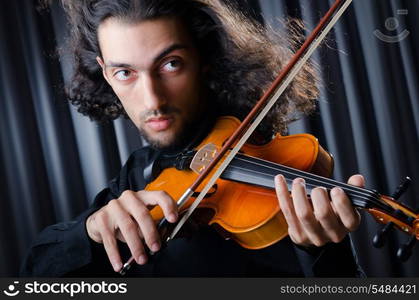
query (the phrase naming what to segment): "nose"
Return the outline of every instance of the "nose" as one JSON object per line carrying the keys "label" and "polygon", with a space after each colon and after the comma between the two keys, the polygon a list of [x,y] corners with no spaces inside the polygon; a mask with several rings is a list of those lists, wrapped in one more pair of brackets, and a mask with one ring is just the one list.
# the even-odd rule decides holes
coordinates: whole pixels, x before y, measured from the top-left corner
{"label": "nose", "polygon": [[159,82],[158,78],[156,78],[151,74],[144,74],[142,77],[140,91],[142,95],[143,102],[145,106],[145,109],[150,110],[157,110],[163,106],[166,102],[163,96],[163,92]]}

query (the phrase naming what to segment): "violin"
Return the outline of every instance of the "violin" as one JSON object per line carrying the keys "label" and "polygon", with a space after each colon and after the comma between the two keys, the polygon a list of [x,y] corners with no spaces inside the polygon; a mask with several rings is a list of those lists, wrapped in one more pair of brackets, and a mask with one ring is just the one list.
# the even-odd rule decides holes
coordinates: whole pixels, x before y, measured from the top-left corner
{"label": "violin", "polygon": [[[194,151],[182,155],[177,159],[183,167],[165,167],[154,180],[146,186],[145,190],[152,191],[165,190],[173,199],[177,199],[178,212],[182,217],[170,232],[160,207],[153,208],[150,212],[157,225],[164,242],[168,242],[176,235],[195,210],[201,222],[213,226],[226,238],[231,238],[243,247],[250,249],[259,249],[267,247],[286,237],[288,233],[288,226],[280,208],[274,188],[274,177],[279,174],[283,175],[290,189],[293,179],[299,177],[306,181],[306,189],[308,193],[317,186],[322,186],[329,191],[336,186],[341,188],[348,196],[354,206],[365,210],[373,216],[377,222],[387,225],[374,239],[374,245],[378,247],[382,245],[386,234],[394,227],[411,236],[410,241],[399,249],[398,255],[401,260],[406,260],[410,255],[415,242],[419,239],[419,214],[396,200],[406,188],[407,184],[400,187],[393,197],[382,195],[375,191],[339,182],[329,178],[333,169],[333,159],[319,144],[314,136],[307,134],[284,136],[277,135],[266,145],[255,145],[246,142],[263,118],[279,98],[308,59],[353,0],[336,0],[335,2],[288,64],[280,73],[271,86],[259,100],[242,122],[232,117],[219,118],[211,132]],[[124,275],[135,258],[131,257],[124,265],[119,274]],[[189,167],[185,168],[185,161],[190,161]]]}
{"label": "violin", "polygon": [[[375,191],[339,182],[329,178],[333,171],[333,157],[319,145],[318,139],[309,134],[299,134],[284,136],[277,134],[269,143],[262,145],[246,143],[224,171],[210,191],[197,208],[193,216],[194,221],[212,226],[226,239],[232,239],[244,248],[253,249],[262,249],[280,241],[288,235],[288,226],[280,207],[275,191],[274,178],[277,174],[283,174],[290,190],[293,179],[299,177],[305,179],[307,193],[317,186],[325,187],[329,191],[336,186],[342,188],[354,206],[365,210],[373,216],[377,222],[391,225],[412,236],[414,240],[419,239],[419,214],[398,202],[393,197],[382,195]],[[155,179],[144,188],[148,191],[165,191],[174,199],[179,199],[187,188],[208,165],[222,146],[240,124],[239,120],[231,116],[223,116],[217,120],[212,130],[194,151],[179,154],[173,161],[172,166],[164,168]],[[165,221],[162,209],[158,205],[149,212],[158,225],[163,241],[169,237],[164,227],[170,225]],[[208,178],[201,183],[194,195],[179,208],[180,217],[194,204],[195,197],[207,183]],[[403,259],[408,258],[411,247],[406,247],[399,256]],[[381,241],[377,237],[374,243],[378,245]]]}
{"label": "violin", "polygon": [[[260,249],[272,245],[287,236],[287,224],[279,206],[275,191],[274,178],[277,174],[283,174],[290,188],[293,180],[298,177],[305,179],[308,193],[317,186],[325,187],[329,191],[336,186],[342,188],[348,196],[354,206],[366,210],[380,223],[386,224],[391,222],[400,230],[419,239],[419,215],[390,196],[382,195],[375,191],[339,182],[329,178],[333,170],[333,157],[321,147],[315,137],[309,134],[300,134],[285,136],[277,134],[269,143],[262,145],[245,144],[220,177],[207,196],[199,205],[196,211],[200,221],[215,226],[224,237],[232,239],[242,246],[249,249]],[[156,179],[144,189],[150,191],[164,190],[174,199],[178,199],[199,173],[206,168],[216,153],[231,134],[240,124],[239,120],[229,115],[218,119],[213,129],[197,148],[191,160],[189,168],[182,170],[173,167],[164,169]],[[150,211],[154,220],[159,221],[164,218],[163,211],[157,206]],[[195,198],[191,197],[181,208],[180,214],[189,209]],[[205,185],[206,181],[203,181],[197,192]]]}

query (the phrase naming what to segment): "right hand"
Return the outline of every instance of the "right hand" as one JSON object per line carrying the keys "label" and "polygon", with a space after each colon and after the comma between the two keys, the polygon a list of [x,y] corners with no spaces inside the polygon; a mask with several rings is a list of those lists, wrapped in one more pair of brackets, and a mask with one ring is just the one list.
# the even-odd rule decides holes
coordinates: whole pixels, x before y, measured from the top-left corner
{"label": "right hand", "polygon": [[148,261],[144,245],[144,241],[150,250],[154,252],[158,251],[161,245],[160,238],[155,222],[152,218],[149,211],[153,206],[158,205],[162,208],[165,218],[172,223],[176,222],[178,215],[177,206],[172,197],[163,191],[140,191],[136,192],[129,190],[125,190],[118,199],[111,200],[108,204],[88,217],[86,221],[86,227],[88,235],[92,240],[98,243],[103,243],[106,252],[115,272],[119,272],[123,267],[117,244],[117,239],[127,243],[133,257],[138,264],[144,264]]}

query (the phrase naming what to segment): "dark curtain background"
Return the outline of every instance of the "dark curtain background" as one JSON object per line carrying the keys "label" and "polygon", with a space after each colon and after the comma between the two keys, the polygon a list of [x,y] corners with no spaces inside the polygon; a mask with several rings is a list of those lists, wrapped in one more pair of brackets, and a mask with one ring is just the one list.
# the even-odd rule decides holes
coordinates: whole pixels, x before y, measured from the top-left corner
{"label": "dark curtain background", "polygon": [[[40,10],[36,0],[1,1],[0,11],[0,187],[2,192],[0,206],[0,276],[16,276],[23,256],[38,232],[48,225],[73,218],[89,205],[97,192],[115,175],[130,153],[141,145],[141,140],[132,124],[125,120],[99,125],[80,115],[64,101],[63,84],[71,73],[71,65],[67,58],[58,59],[57,48],[65,48],[66,22],[60,6],[56,2],[49,10]],[[400,200],[413,208],[418,208],[419,178],[418,140],[419,124],[419,96],[418,75],[419,67],[418,22],[419,0],[355,0],[349,10],[336,26],[328,41],[314,56],[322,78],[321,96],[318,102],[318,112],[290,125],[290,133],[307,132],[314,134],[335,157],[335,178],[344,182],[352,173],[363,173],[367,180],[367,186],[390,196],[405,176],[411,176],[413,183]],[[368,276],[381,277],[419,277],[419,249],[415,248],[411,259],[405,263],[399,262],[395,254],[400,244],[405,243],[408,237],[400,232],[391,232],[387,245],[380,249],[373,248],[370,241],[379,227],[368,214],[364,213],[361,227],[352,235],[359,259]],[[262,0],[234,0],[259,20],[275,28],[282,26],[277,20],[287,16],[302,18],[310,31],[332,2],[325,0]],[[393,43],[375,35],[376,30],[394,39]]]}

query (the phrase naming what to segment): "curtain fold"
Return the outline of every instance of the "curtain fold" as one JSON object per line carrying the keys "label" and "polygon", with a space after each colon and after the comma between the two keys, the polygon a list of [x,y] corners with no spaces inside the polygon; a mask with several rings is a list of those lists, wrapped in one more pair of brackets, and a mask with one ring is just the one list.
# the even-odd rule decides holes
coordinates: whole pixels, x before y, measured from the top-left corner
{"label": "curtain fold", "polygon": [[[87,207],[97,193],[114,177],[131,152],[141,146],[142,142],[134,125],[128,120],[118,120],[104,124],[96,124],[80,114],[66,102],[63,90],[64,82],[69,79],[72,71],[71,63],[65,53],[59,60],[57,49],[65,50],[66,24],[62,9],[56,1],[49,10],[39,10],[37,1],[16,0],[2,2],[0,12],[0,185],[2,192],[0,208],[0,276],[16,276],[23,255],[38,232],[48,225],[73,218]],[[290,125],[289,133],[307,132],[314,134],[335,157],[334,178],[345,182],[350,175],[359,172],[365,176],[368,187],[390,196],[405,176],[411,176],[413,184],[400,200],[412,207],[419,208],[419,160],[418,156],[419,106],[418,64],[419,60],[419,24],[415,14],[419,9],[419,1],[385,0],[354,0],[349,10],[335,27],[326,44],[316,51],[313,57],[318,66],[322,84],[317,112]],[[368,275],[380,277],[419,276],[419,248],[415,249],[409,263],[399,263],[395,255],[398,246],[407,240],[407,236],[398,231],[391,232],[387,245],[381,249],[372,248],[371,241],[376,231],[381,228],[368,214],[364,213],[360,229],[351,234],[361,263]],[[278,29],[281,25],[275,20],[290,16],[302,18],[309,32],[332,2],[327,0],[282,1],[278,0],[233,0],[259,21]],[[385,42],[374,35],[378,30],[392,39],[405,30],[409,31],[408,37],[393,43]]]}
{"label": "curtain fold", "polygon": [[[296,122],[290,126],[290,133],[310,132],[319,137],[320,142],[334,155],[335,161],[334,177],[342,182],[355,172],[365,175],[367,187],[377,190],[386,195],[391,195],[406,176],[413,178],[413,184],[400,200],[413,208],[418,208],[418,201],[416,196],[419,191],[418,156],[419,150],[417,121],[419,100],[418,95],[418,41],[413,37],[418,36],[418,23],[413,13],[419,10],[419,1],[355,1],[335,27],[327,42],[313,55],[313,59],[319,66],[322,83],[320,97],[318,101],[318,111],[315,115]],[[407,241],[407,236],[397,230],[390,234],[388,244],[382,249],[372,248],[372,238],[380,227],[368,214],[364,213],[361,228],[352,235],[362,265],[369,276],[417,276],[418,272],[416,267],[419,259],[419,252],[416,248],[408,265],[398,261],[395,254],[399,246]],[[274,28],[281,26],[274,18],[285,16],[301,18],[309,30],[313,28],[321,16],[333,2],[320,0],[312,1],[285,1],[280,4],[276,1],[260,1],[261,11],[267,22]],[[379,39],[374,33],[377,29],[391,37],[395,37],[406,29],[411,33],[404,39],[394,43],[389,43]],[[395,29],[388,24],[395,19],[399,26]],[[405,14],[399,14],[399,10],[405,10]]]}

